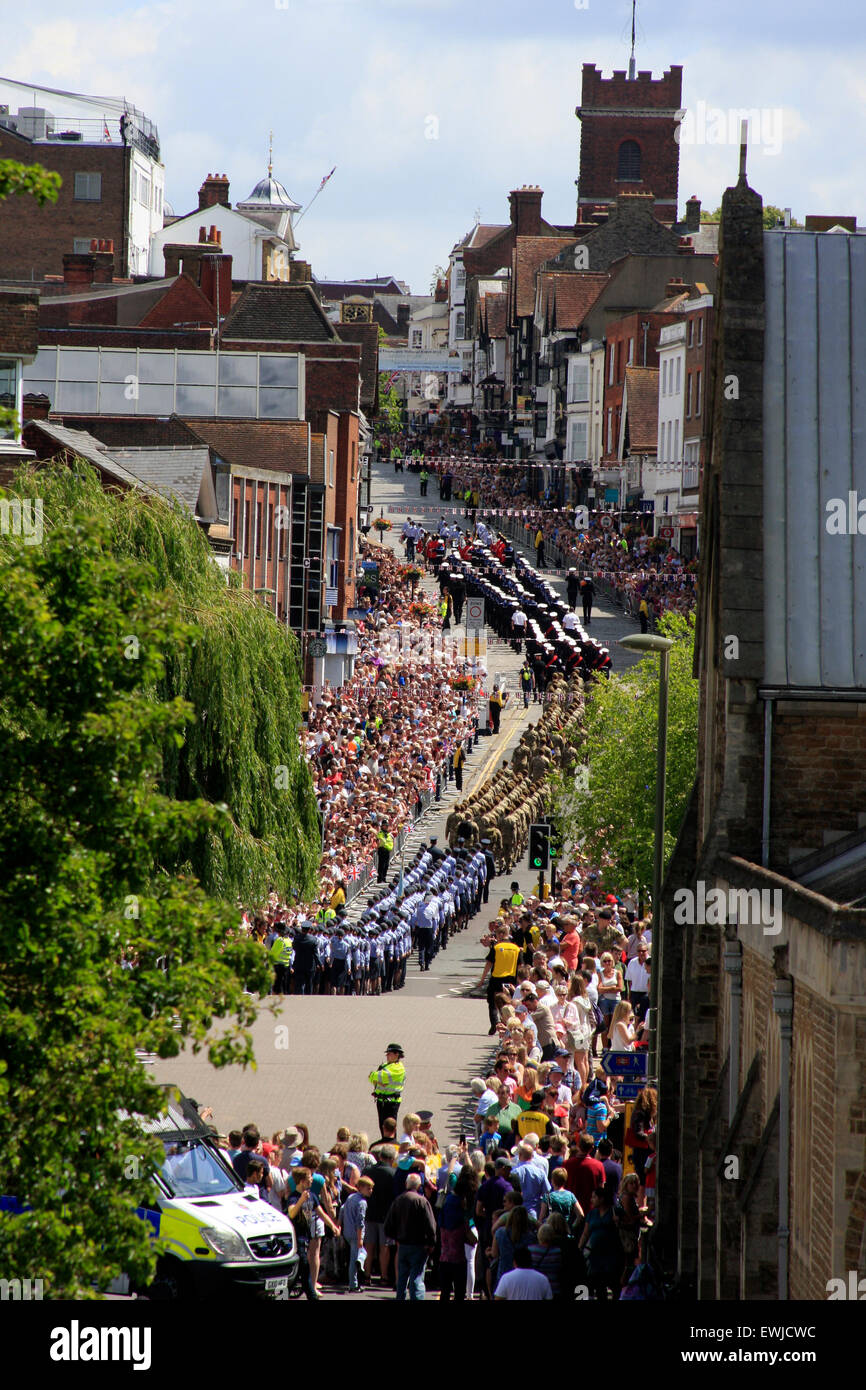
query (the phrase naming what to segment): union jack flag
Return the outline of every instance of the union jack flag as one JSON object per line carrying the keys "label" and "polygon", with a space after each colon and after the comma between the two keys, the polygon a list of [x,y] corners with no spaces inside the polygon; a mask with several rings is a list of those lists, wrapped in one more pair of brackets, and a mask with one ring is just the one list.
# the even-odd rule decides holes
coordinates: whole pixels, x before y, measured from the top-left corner
{"label": "union jack flag", "polygon": [[347,868],[345,872],[345,877],[351,881],[356,881],[360,876],[361,870],[358,866],[352,865]]}

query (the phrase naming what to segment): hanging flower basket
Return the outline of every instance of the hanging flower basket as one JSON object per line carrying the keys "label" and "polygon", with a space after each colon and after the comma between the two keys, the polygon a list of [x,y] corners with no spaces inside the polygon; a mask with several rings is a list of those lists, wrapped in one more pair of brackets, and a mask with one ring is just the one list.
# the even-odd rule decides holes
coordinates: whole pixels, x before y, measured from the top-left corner
{"label": "hanging flower basket", "polygon": [[376,517],[372,524],[374,528],[381,533],[383,533],[392,529],[392,522],[388,519],[384,517]]}
{"label": "hanging flower basket", "polygon": [[409,615],[420,623],[426,620],[431,619],[435,616],[436,610],[432,605],[422,600],[414,600],[409,607]]}
{"label": "hanging flower basket", "polygon": [[410,583],[413,589],[423,575],[423,571],[415,565],[403,565],[399,571],[399,576],[402,581]]}
{"label": "hanging flower basket", "polygon": [[475,690],[478,683],[476,678],[469,675],[460,675],[450,679],[449,684],[452,689],[456,691],[469,693]]}

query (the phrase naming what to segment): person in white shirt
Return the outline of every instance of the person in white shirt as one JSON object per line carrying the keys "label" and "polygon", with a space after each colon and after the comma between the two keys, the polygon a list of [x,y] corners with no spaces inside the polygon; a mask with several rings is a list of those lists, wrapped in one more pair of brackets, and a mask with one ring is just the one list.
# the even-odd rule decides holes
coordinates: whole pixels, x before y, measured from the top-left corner
{"label": "person in white shirt", "polygon": [[618,1003],[612,1016],[609,1035],[610,1039],[610,1052],[630,1052],[634,1050],[636,1042],[646,1029],[646,1024],[642,1022],[635,1029],[634,1018],[634,1012],[630,1003],[624,1000]]}
{"label": "person in white shirt", "polygon": [[649,953],[646,945],[641,943],[638,947],[636,957],[627,964],[625,972],[626,981],[629,987],[629,995],[636,1017],[642,1021],[645,1017],[649,1002],[650,980],[650,970]]}
{"label": "person in white shirt", "polygon": [[514,649],[519,653],[522,649],[522,644],[526,629],[527,619],[526,613],[519,607],[513,612],[511,620]]}
{"label": "person in white shirt", "polygon": [[494,1295],[495,1301],[551,1301],[553,1297],[551,1286],[546,1276],[532,1268],[532,1258],[528,1248],[518,1247],[514,1252],[514,1269],[504,1275],[499,1279]]}
{"label": "person in white shirt", "polygon": [[498,1102],[498,1079],[493,1075],[484,1080],[478,1077],[472,1081],[471,1086],[473,1094],[476,1098],[476,1112],[474,1117],[476,1128],[476,1138],[480,1134],[487,1111],[490,1107]]}
{"label": "person in white shirt", "polygon": [[537,997],[539,1001],[544,1003],[551,1007],[556,1003],[556,996],[554,988],[549,980],[542,979],[538,979],[535,983]]}
{"label": "person in white shirt", "polygon": [[578,626],[578,621],[576,615],[570,608],[562,619],[562,626],[564,631],[571,632],[576,631]]}

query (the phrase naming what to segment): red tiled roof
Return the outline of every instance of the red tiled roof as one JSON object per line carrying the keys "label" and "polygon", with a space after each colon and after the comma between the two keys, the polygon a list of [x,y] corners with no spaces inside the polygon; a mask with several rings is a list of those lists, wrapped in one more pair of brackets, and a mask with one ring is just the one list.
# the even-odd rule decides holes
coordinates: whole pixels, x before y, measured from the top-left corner
{"label": "red tiled roof", "polygon": [[309,430],[308,422],[249,421],[206,418],[186,418],[184,422],[197,437],[212,447],[227,463],[237,466],[306,474],[308,463],[308,450],[307,445]]}
{"label": "red tiled roof", "polygon": [[478,224],[468,238],[466,244],[473,249],[480,249],[488,244],[491,240],[502,232],[509,229],[506,225]]}
{"label": "red tiled roof", "polygon": [[536,294],[536,273],[543,263],[574,242],[574,237],[549,236],[517,237],[512,255],[514,312],[516,317],[530,316],[534,313]]}
{"label": "red tiled roof", "polygon": [[505,338],[507,334],[507,310],[508,294],[502,293],[483,295],[482,302],[482,312],[486,321],[486,328],[489,338]]}
{"label": "red tiled roof", "polygon": [[222,335],[224,342],[246,339],[256,341],[312,342],[335,341],[339,338],[334,327],[327,318],[311,285],[306,283],[290,284],[282,282],[251,282],[247,284],[240,297],[229,313]]}
{"label": "red tiled roof", "polygon": [[54,423],[62,422],[66,426],[92,434],[109,449],[135,446],[154,447],[169,445],[186,445],[197,442],[198,436],[176,415],[167,418],[139,416],[83,416],[60,412],[51,417]]}
{"label": "red tiled roof", "polygon": [[542,271],[538,277],[538,307],[542,314],[548,316],[550,324],[558,330],[578,329],[610,280],[609,274],[602,272],[574,272],[570,273]]}
{"label": "red tiled roof", "polygon": [[624,406],[627,416],[629,448],[632,453],[656,453],[658,432],[658,401],[659,369],[632,366],[626,368]]}

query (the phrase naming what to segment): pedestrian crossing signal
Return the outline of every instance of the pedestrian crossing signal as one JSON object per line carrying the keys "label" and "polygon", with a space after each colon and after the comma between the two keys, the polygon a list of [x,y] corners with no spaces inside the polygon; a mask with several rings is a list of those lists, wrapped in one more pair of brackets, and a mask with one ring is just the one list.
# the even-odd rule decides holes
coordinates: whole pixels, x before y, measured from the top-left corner
{"label": "pedestrian crossing signal", "polygon": [[530,827],[529,836],[529,857],[530,867],[543,872],[548,866],[550,854],[550,826],[546,824],[535,824]]}

